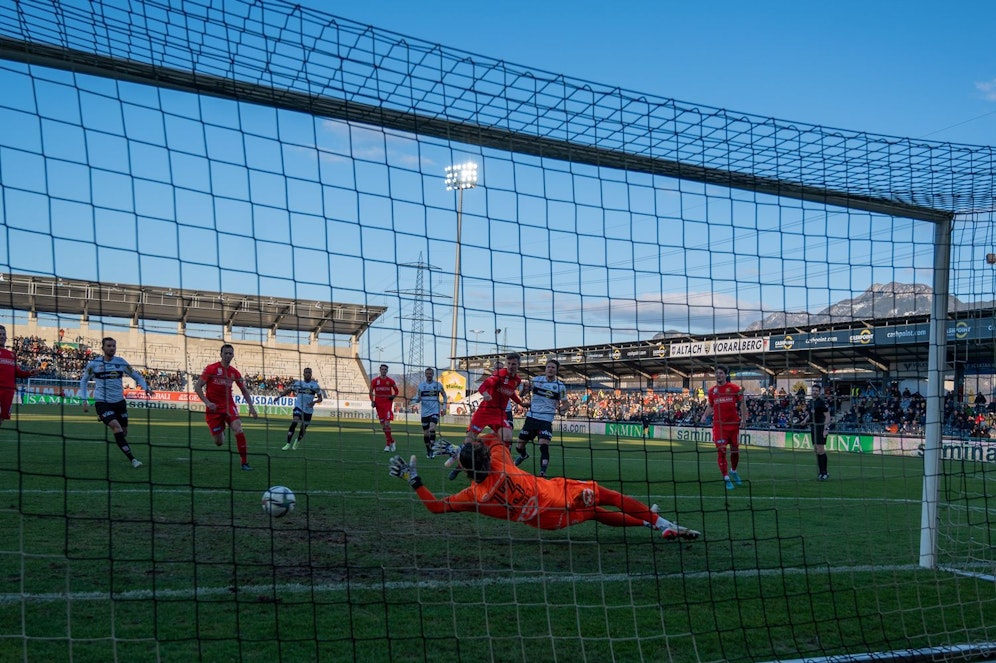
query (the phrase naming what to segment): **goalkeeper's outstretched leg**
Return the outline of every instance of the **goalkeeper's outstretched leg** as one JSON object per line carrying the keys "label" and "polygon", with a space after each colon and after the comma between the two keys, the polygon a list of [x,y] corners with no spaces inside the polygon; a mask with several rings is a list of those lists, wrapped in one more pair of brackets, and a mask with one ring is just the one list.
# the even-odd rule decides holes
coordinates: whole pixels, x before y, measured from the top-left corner
{"label": "goalkeeper's outstretched leg", "polygon": [[[698,539],[700,532],[679,525],[659,515],[656,505],[649,506],[641,501],[600,485],[596,482],[564,478],[540,479],[516,466],[508,449],[499,435],[482,435],[479,443],[469,442],[457,447],[444,441],[438,441],[434,447],[436,453],[449,455],[457,465],[456,472],[465,474],[471,483],[457,494],[439,499],[423,484],[416,471],[416,459],[413,455],[407,463],[399,456],[392,457],[389,466],[389,475],[406,479],[429,511],[438,514],[450,512],[475,512],[485,516],[519,522],[540,529],[558,529],[592,520],[614,527],[645,527],[657,529],[664,539]],[[615,507],[616,512],[603,507]]]}

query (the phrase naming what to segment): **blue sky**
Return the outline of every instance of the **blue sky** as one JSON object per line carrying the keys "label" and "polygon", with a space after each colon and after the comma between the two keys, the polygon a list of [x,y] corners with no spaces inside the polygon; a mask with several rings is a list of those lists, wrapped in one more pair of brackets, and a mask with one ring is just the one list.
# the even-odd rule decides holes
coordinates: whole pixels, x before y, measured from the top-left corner
{"label": "blue sky", "polygon": [[951,3],[843,0],[831,6],[778,0],[759,3],[723,0],[708,3],[634,1],[621,6],[589,0],[537,2],[524,0],[460,5],[390,1],[341,3],[307,0],[301,4],[357,21],[466,51],[600,83],[714,107],[815,124],[899,136],[986,145],[996,145],[996,45],[991,36],[996,20],[996,3],[978,0]]}
{"label": "blue sky", "polygon": [[[36,69],[29,78],[20,64],[0,68],[7,96],[0,106],[8,131],[0,146],[5,238],[0,261],[11,269],[74,277],[388,305],[389,311],[363,340],[360,353],[372,362],[400,362],[409,349],[412,298],[389,293],[413,288],[419,255],[439,269],[424,273],[427,290],[440,295],[426,302],[426,363],[447,364],[455,227],[455,196],[442,187],[444,165],[470,158],[481,165],[482,184],[466,194],[459,354],[492,348],[496,327],[505,346],[534,349],[643,339],[668,328],[701,332],[742,328],[765,312],[820,308],[862,292],[872,282],[928,280],[931,238],[926,224],[882,224],[881,219],[653,178],[519,157],[230,102]],[[397,2],[338,5],[313,1],[305,4],[387,30],[540,70],[684,101],[845,129],[982,144],[996,136],[996,66],[986,29],[996,23],[996,10],[988,2],[962,4],[960,15],[935,15],[908,3],[875,8],[843,2],[830,17],[786,3],[766,3],[764,14],[734,3],[711,3],[708,12],[683,5],[641,2],[624,13],[596,3],[504,3],[500,6],[419,6]]]}

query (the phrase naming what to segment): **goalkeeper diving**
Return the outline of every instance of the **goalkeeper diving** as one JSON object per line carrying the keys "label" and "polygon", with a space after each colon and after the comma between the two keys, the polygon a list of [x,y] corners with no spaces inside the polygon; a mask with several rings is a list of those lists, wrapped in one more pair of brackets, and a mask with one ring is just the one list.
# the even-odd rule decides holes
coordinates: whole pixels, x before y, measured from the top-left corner
{"label": "goalkeeper diving", "polygon": [[[439,499],[423,484],[417,472],[415,455],[407,462],[399,455],[390,459],[389,475],[407,480],[430,512],[437,514],[452,512],[476,512],[489,517],[519,522],[540,529],[560,529],[591,520],[613,527],[645,527],[657,529],[665,540],[696,539],[701,536],[700,532],[680,526],[659,515],[657,505],[648,506],[641,501],[604,487],[593,481],[583,481],[560,477],[548,479],[539,478],[515,466],[510,453],[497,435],[481,435],[478,443],[466,443],[459,447],[438,439],[434,448],[436,455],[445,454],[457,459],[460,468],[471,481],[470,486],[453,495]],[[616,512],[603,507],[615,507]]]}

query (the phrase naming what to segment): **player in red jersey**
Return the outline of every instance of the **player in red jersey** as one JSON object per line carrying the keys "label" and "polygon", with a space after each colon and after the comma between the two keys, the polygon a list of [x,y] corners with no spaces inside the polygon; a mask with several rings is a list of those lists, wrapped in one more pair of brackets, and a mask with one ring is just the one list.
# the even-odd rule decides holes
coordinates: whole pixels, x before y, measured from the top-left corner
{"label": "player in red jersey", "polygon": [[18,366],[15,353],[6,348],[7,332],[6,327],[0,324],[0,422],[11,419],[11,408],[16,389],[16,379],[28,377],[35,375],[35,371],[22,369]]}
{"label": "player in red jersey", "polygon": [[195,385],[194,391],[206,407],[206,421],[210,429],[216,445],[220,446],[224,445],[224,431],[227,424],[235,435],[242,470],[251,471],[247,456],[247,442],[242,426],[238,408],[234,401],[232,385],[237,383],[248,406],[249,415],[253,418],[258,418],[258,414],[252,402],[250,393],[239,371],[230,365],[234,357],[234,347],[230,344],[224,344],[221,348],[221,361],[208,365],[204,370]]}
{"label": "player in red jersey", "polygon": [[522,404],[519,392],[520,378],[517,373],[521,360],[519,353],[509,353],[506,357],[505,368],[500,368],[482,382],[478,390],[483,399],[472,416],[464,443],[476,442],[481,432],[486,428],[490,427],[508,447],[511,443],[513,430],[506,416],[506,410],[510,401]]}
{"label": "player in red jersey", "polygon": [[393,411],[393,402],[399,391],[395,381],[387,375],[389,365],[381,364],[379,368],[380,375],[371,380],[369,393],[372,405],[375,409],[383,430],[386,442],[384,452],[396,451],[396,446],[391,429],[391,422],[394,418]]}
{"label": "player in red jersey", "polygon": [[[390,460],[390,474],[408,481],[428,510],[435,514],[454,512],[475,512],[488,517],[519,522],[540,529],[560,529],[591,520],[613,527],[652,527],[657,529],[665,539],[698,539],[701,533],[680,526],[660,516],[656,505],[648,506],[640,501],[593,482],[558,477],[549,479],[539,478],[515,466],[508,448],[498,435],[481,435],[478,443],[466,443],[460,448],[438,439],[433,449],[438,453],[445,453],[459,459],[459,467],[471,481],[471,485],[454,495],[439,499],[424,485],[417,473],[415,455],[407,463],[398,455]],[[615,507],[618,511],[606,510],[606,506]]]}
{"label": "player in red jersey", "polygon": [[[742,481],[737,472],[739,461],[739,439],[740,425],[747,423],[748,413],[741,387],[729,381],[729,368],[720,364],[715,370],[716,384],[707,391],[708,405],[701,419],[703,425],[712,415],[713,440],[718,452],[718,465],[728,490],[734,490],[734,484],[741,485]],[[727,446],[730,450],[729,466],[727,462]]]}
{"label": "player in red jersey", "polygon": [[[510,447],[513,436],[513,430],[506,411],[510,402],[522,404],[519,392],[520,378],[517,374],[521,359],[520,354],[512,352],[506,355],[505,368],[499,368],[482,382],[478,390],[483,399],[471,417],[464,444],[476,443],[480,434],[486,428],[491,428],[506,447]],[[454,469],[448,475],[449,480],[453,480],[459,476],[459,469]],[[451,458],[444,464],[449,468],[455,459]]]}

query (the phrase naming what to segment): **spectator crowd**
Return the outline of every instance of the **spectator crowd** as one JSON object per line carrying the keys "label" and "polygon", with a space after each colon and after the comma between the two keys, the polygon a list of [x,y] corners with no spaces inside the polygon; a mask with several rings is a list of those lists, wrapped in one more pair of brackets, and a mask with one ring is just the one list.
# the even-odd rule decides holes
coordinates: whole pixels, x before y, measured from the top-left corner
{"label": "spectator crowd", "polygon": [[[14,336],[11,347],[20,365],[27,369],[37,371],[35,377],[45,379],[79,381],[86,364],[97,354],[85,344],[77,343],[60,343],[50,344],[44,339],[34,336]],[[140,372],[154,391],[186,391],[191,383],[185,371],[135,367]],[[253,394],[274,396],[282,390],[284,386],[293,382],[294,378],[287,376],[265,376],[261,374],[244,376],[248,387]]]}
{"label": "spectator crowd", "polygon": [[94,354],[90,349],[78,344],[60,343],[49,345],[44,339],[34,336],[15,336],[12,340],[12,349],[16,356],[18,363],[26,368],[37,371],[37,377],[57,379],[79,379],[85,366]]}
{"label": "spectator crowd", "polygon": [[[569,392],[567,417],[671,425],[698,426],[707,405],[704,390],[684,390],[680,392],[661,392],[587,389]],[[826,394],[832,415],[831,432],[857,434],[892,434],[921,436],[925,433],[926,415],[926,400],[923,395],[894,384],[883,390],[869,388],[847,396],[831,393]],[[807,429],[811,425],[807,393],[801,389],[794,394],[787,393],[784,388],[767,387],[755,394],[747,393],[746,399],[749,415],[748,427],[793,430]],[[996,402],[990,402],[981,394],[971,403],[960,402],[950,392],[945,399],[943,418],[945,435],[956,437],[996,438]]]}

